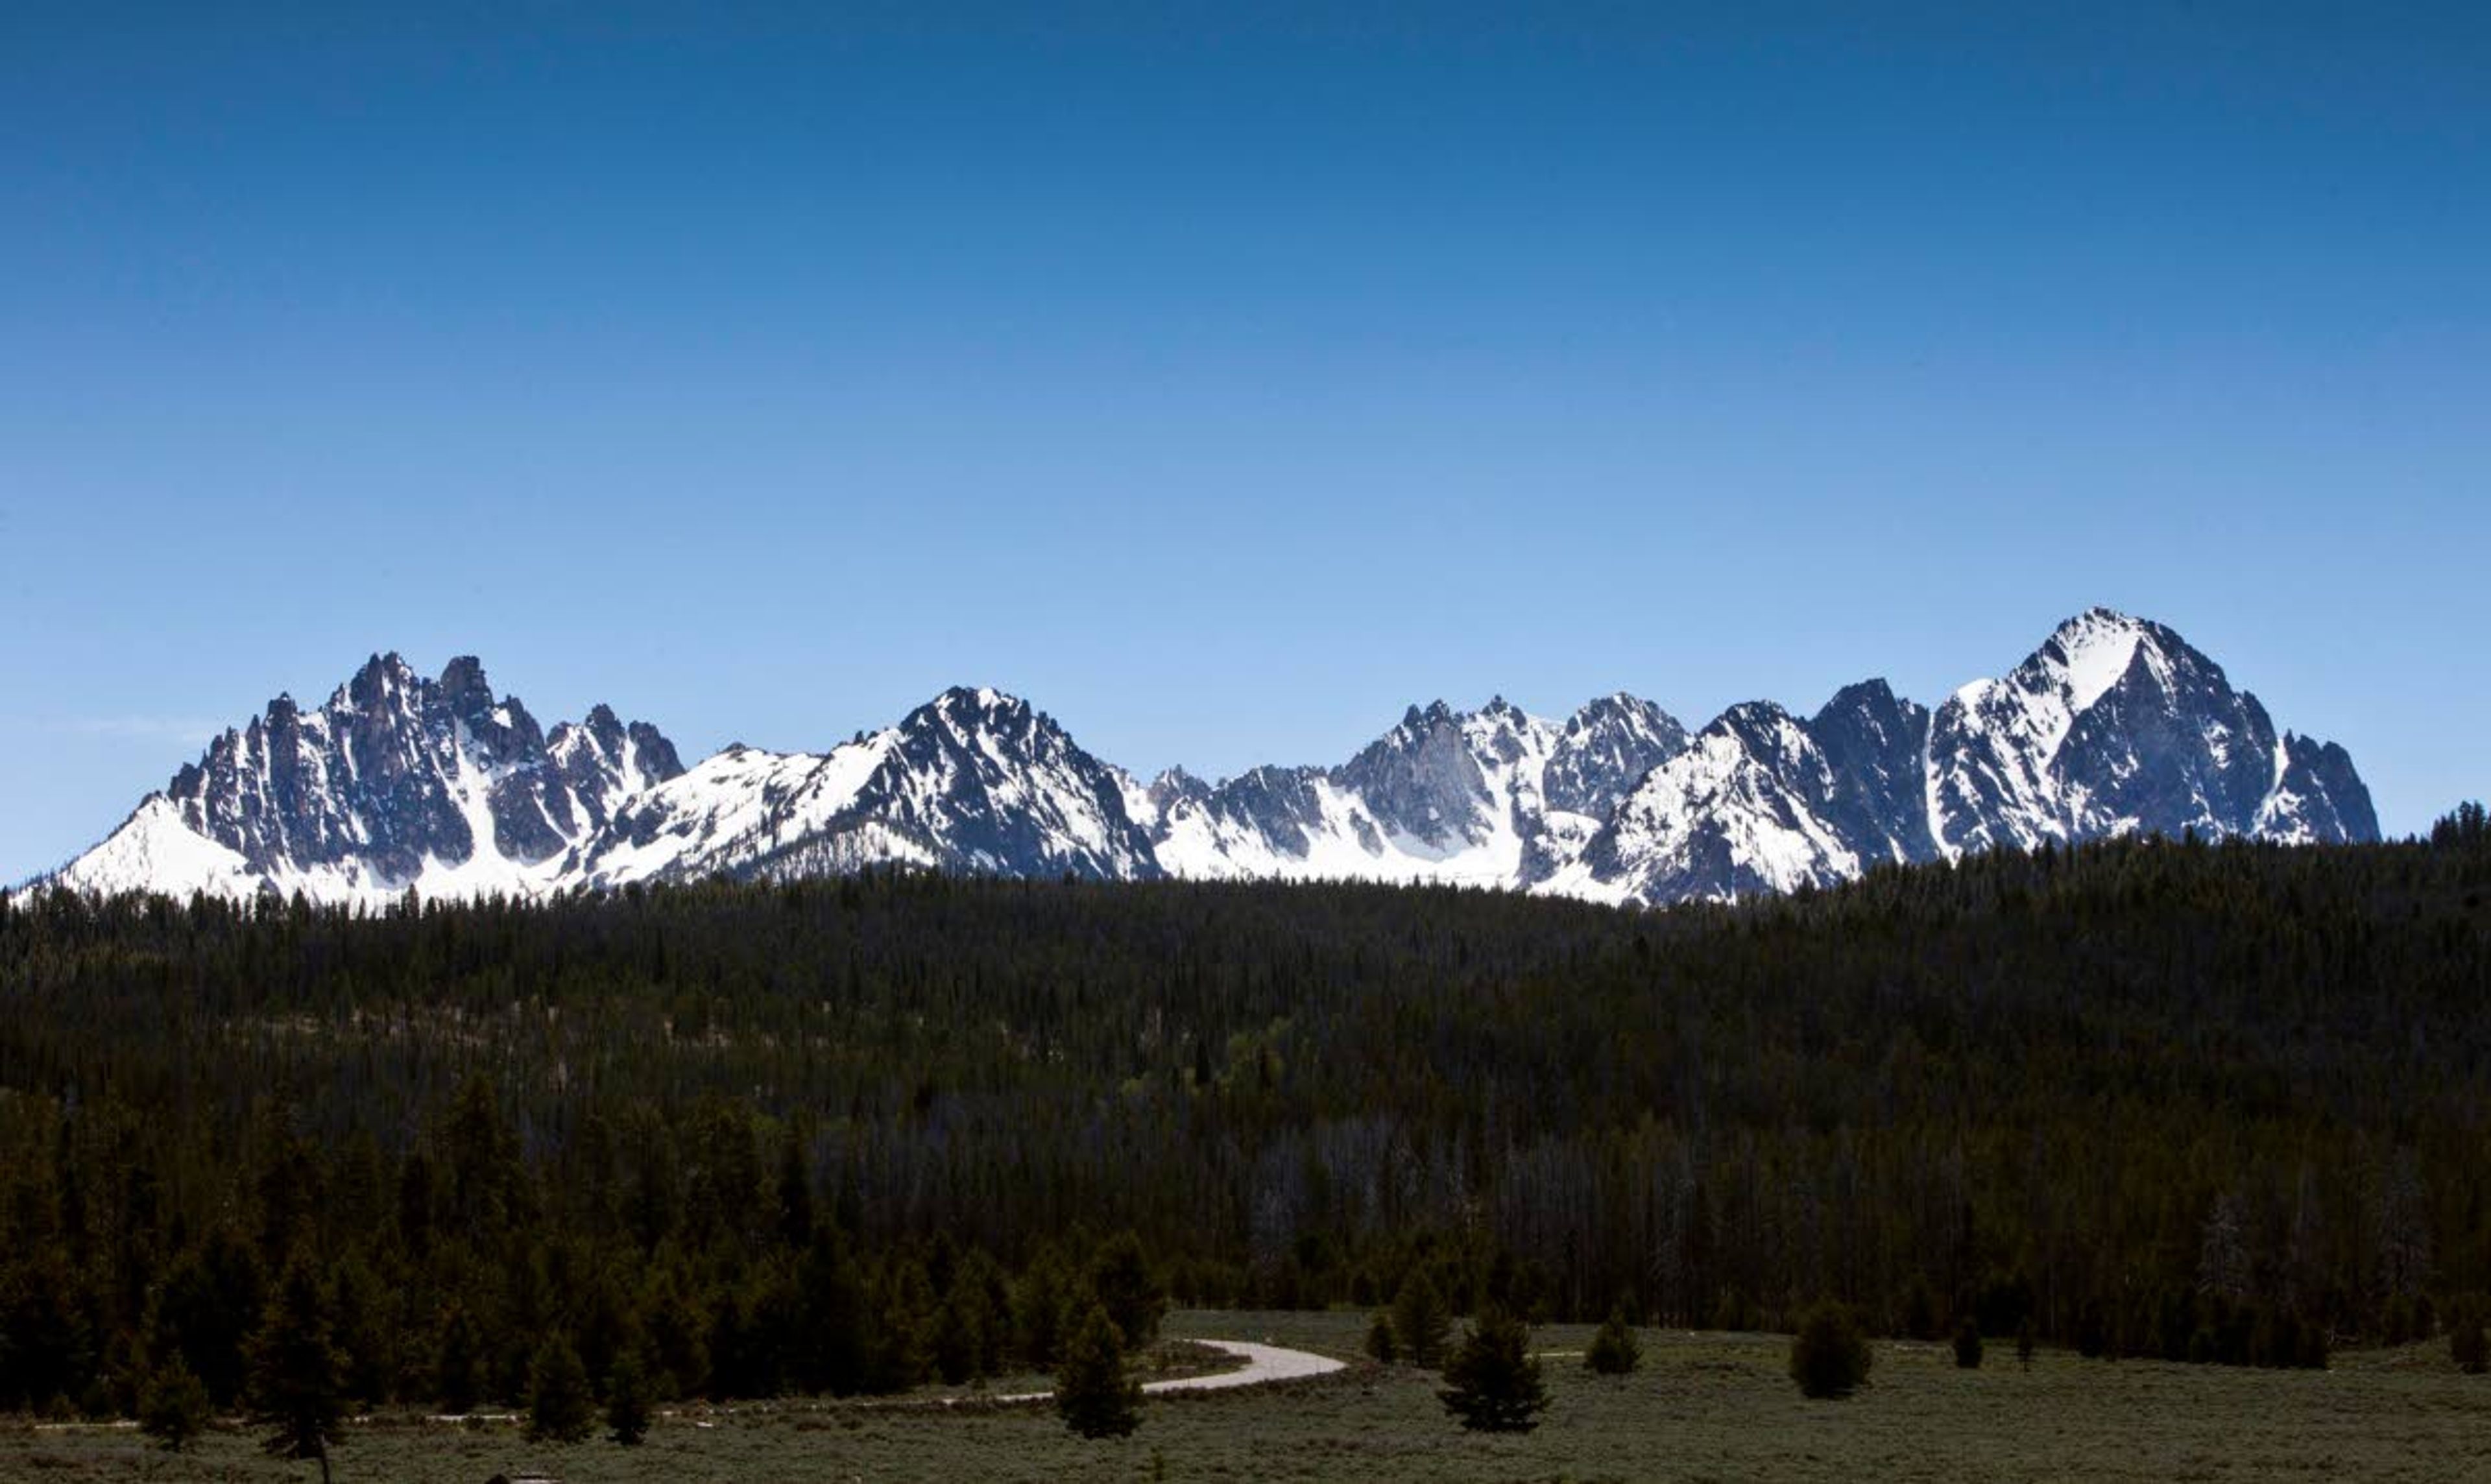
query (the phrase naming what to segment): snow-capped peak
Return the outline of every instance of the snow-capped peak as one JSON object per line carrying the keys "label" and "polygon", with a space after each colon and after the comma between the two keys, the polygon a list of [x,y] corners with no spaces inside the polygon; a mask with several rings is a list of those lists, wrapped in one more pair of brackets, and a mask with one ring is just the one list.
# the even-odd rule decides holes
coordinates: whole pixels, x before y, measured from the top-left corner
{"label": "snow-capped peak", "polygon": [[[304,712],[282,693],[246,726],[216,738],[198,762],[180,769],[160,798],[72,868],[71,879],[133,885],[131,861],[182,859],[228,884],[332,900],[385,900],[410,887],[431,894],[530,893],[554,881],[566,854],[606,824],[619,801],[681,770],[670,743],[646,724],[620,725],[608,711],[586,728],[561,727],[549,743],[515,697],[496,698],[474,657],[454,658],[438,681],[423,679],[396,652],[374,655],[317,711]],[[168,818],[197,839],[196,849],[172,840],[163,831]],[[179,877],[161,870],[144,874],[150,880]]]}
{"label": "snow-capped peak", "polygon": [[[2107,608],[2096,607],[2062,624],[2037,655],[2063,684],[2069,711],[2080,713],[2089,710],[2133,667],[2140,649],[2153,645],[2154,626]],[[2162,659],[2156,645],[2148,655],[2149,664]]]}

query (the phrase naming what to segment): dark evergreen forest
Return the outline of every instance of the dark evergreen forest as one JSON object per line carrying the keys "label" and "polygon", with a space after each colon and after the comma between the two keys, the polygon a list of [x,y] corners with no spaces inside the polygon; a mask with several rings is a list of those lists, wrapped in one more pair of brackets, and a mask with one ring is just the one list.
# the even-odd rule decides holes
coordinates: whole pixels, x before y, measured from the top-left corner
{"label": "dark evergreen forest", "polygon": [[2491,1287],[2491,833],[2472,807],[2423,841],[2349,849],[2132,841],[1876,873],[1851,887],[1773,901],[1643,913],[1490,893],[1337,886],[1018,883],[901,875],[355,913],[288,904],[0,894],[0,1405],[123,1414],[176,1361],[223,1404],[245,1395],[288,1269],[312,1271],[348,1397],[453,1408],[519,1397],[548,1335],[574,1346],[600,1394],[624,1361],[682,1396],[876,1390],[1048,1362],[1095,1293],[1128,1328],[1148,1329],[1158,1291],[1203,1305],[1380,1305],[1419,1269],[1459,1309],[1494,1303],[1533,1317],[1783,1328],[1825,1297],[1855,1305],[1882,1332],[2037,1334],[2097,1353],[2306,1362],[2310,1344],[2417,1335],[2458,1295]]}

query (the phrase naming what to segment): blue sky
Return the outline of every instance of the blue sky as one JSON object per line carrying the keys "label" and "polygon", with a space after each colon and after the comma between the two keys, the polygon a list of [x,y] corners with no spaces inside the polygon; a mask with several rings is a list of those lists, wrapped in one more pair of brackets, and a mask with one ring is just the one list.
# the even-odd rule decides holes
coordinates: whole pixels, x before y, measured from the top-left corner
{"label": "blue sky", "polygon": [[2295,728],[2346,742],[2397,831],[2486,789],[2485,554],[2491,522],[2491,13],[2478,6],[2121,5],[1454,7],[1160,8],[673,7],[537,5],[8,8],[0,31],[0,881],[57,864],[271,693],[321,698],[376,649],[431,669],[471,651],[548,722],[606,699],[684,745],[824,746],[959,681],[1026,693],[1102,755],[1141,768],[1338,760],[1418,700],[1509,698],[1549,713],[1625,687],[1696,721],[1755,695],[1806,707],[1872,673],[1925,700],[2015,662],[2062,617],[2099,601],[2170,622]]}

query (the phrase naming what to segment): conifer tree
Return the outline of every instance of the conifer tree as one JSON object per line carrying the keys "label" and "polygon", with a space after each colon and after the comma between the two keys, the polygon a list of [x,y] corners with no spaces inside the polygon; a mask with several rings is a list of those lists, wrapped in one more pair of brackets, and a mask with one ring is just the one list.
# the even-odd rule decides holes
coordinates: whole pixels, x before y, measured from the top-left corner
{"label": "conifer tree", "polygon": [[1363,1345],[1364,1353],[1378,1363],[1390,1366],[1397,1359],[1397,1348],[1394,1333],[1390,1316],[1381,1310],[1373,1315]]}
{"label": "conifer tree", "polygon": [[203,1382],[177,1357],[161,1367],[151,1376],[140,1396],[138,1420],[142,1432],[166,1450],[180,1452],[204,1430],[211,1416],[211,1402]]}
{"label": "conifer tree", "polygon": [[287,1265],[251,1347],[250,1421],[274,1429],[261,1444],[269,1455],[285,1460],[317,1460],[324,1482],[330,1478],[329,1448],[344,1440],[344,1358],[333,1341],[329,1296],[308,1253],[299,1253]]}
{"label": "conifer tree", "polygon": [[152,1314],[151,1354],[178,1353],[207,1387],[213,1405],[228,1406],[242,1400],[248,1381],[248,1341],[266,1308],[261,1272],[255,1255],[230,1227],[220,1226],[171,1263],[164,1272]]}
{"label": "conifer tree", "polygon": [[1128,1436],[1138,1425],[1139,1387],[1126,1374],[1124,1338],[1102,1304],[1093,1304],[1069,1344],[1062,1364],[1057,1368],[1055,1397],[1058,1409],[1069,1429],[1088,1439]]}
{"label": "conifer tree", "polygon": [[886,1266],[875,1322],[869,1337],[866,1390],[884,1395],[903,1391],[919,1385],[929,1372],[928,1332],[936,1301],[923,1265],[912,1256],[900,1256]]}
{"label": "conifer tree", "polygon": [[612,1440],[623,1446],[635,1446],[644,1440],[651,1422],[651,1407],[646,1368],[635,1352],[628,1352],[617,1360],[609,1376],[605,1418]]}
{"label": "conifer tree", "polygon": [[1902,1331],[1915,1340],[1928,1341],[1935,1340],[1941,1332],[1937,1297],[1923,1274],[1915,1273],[1906,1289],[1903,1305]]}
{"label": "conifer tree", "polygon": [[436,1368],[438,1402],[445,1413],[460,1415],[473,1411],[482,1399],[484,1363],[481,1338],[464,1305],[453,1308],[444,1327]]}
{"label": "conifer tree", "polygon": [[1519,1320],[1499,1309],[1488,1309],[1469,1330],[1444,1372],[1448,1386],[1437,1393],[1444,1406],[1467,1430],[1527,1433],[1538,1425],[1538,1414],[1549,1405],[1539,1364],[1528,1353],[1529,1331]]}
{"label": "conifer tree", "polygon": [[796,1350],[792,1379],[804,1391],[847,1396],[865,1389],[867,1378],[867,1300],[862,1276],[844,1243],[826,1226],[816,1231],[797,1272]]}
{"label": "conifer tree", "polygon": [[1089,1270],[1090,1288],[1129,1348],[1139,1350],[1154,1340],[1166,1306],[1166,1292],[1153,1272],[1138,1237],[1128,1230],[1108,1240],[1095,1255]]}
{"label": "conifer tree", "polygon": [[986,1309],[987,1297],[982,1282],[960,1281],[958,1275],[941,1303],[935,1320],[931,1349],[935,1372],[946,1384],[957,1385],[984,1374],[983,1363],[992,1318]]}
{"label": "conifer tree", "polygon": [[645,1285],[639,1307],[659,1394],[677,1397],[700,1393],[707,1385],[710,1363],[704,1320],[695,1295],[695,1283],[684,1264],[680,1252],[669,1247],[666,1257],[653,1264],[655,1271]]}
{"label": "conifer tree", "polygon": [[1606,1376],[1626,1376],[1637,1369],[1641,1357],[1639,1344],[1622,1307],[1612,1309],[1606,1321],[1595,1334],[1586,1352],[1586,1367],[1594,1373]]}
{"label": "conifer tree", "polygon": [[1822,1400],[1846,1398],[1864,1382],[1874,1357],[1856,1318],[1847,1307],[1827,1300],[1809,1312],[1792,1342],[1788,1372],[1806,1397]]}
{"label": "conifer tree", "polygon": [[2462,1296],[2451,1308],[2449,1329],[2450,1355],[2465,1374],[2482,1374],[2491,1364],[2491,1340],[2485,1339],[2485,1299],[2477,1293]]}
{"label": "conifer tree", "polygon": [[975,1290],[973,1309],[979,1319],[976,1374],[979,1378],[1002,1375],[1012,1347],[1013,1313],[1011,1282],[1002,1267],[982,1247],[973,1247],[965,1254],[954,1281],[955,1291],[964,1288]]}
{"label": "conifer tree", "polygon": [[571,1443],[585,1440],[593,1429],[594,1411],[586,1370],[569,1337],[557,1333],[539,1348],[530,1370],[527,1436],[534,1440]]}
{"label": "conifer tree", "polygon": [[389,1309],[389,1296],[374,1270],[358,1256],[351,1256],[337,1265],[332,1277],[334,1338],[346,1362],[342,1378],[349,1395],[366,1406],[391,1401],[396,1388],[396,1336]]}
{"label": "conifer tree", "polygon": [[1402,1355],[1409,1364],[1431,1370],[1442,1364],[1451,1321],[1449,1311],[1423,1266],[1413,1266],[1395,1295],[1392,1310],[1392,1328]]}
{"label": "conifer tree", "polygon": [[1015,1347],[1021,1360],[1034,1369],[1051,1370],[1061,1353],[1072,1285],[1059,1255],[1051,1245],[1035,1254],[1011,1292]]}
{"label": "conifer tree", "polygon": [[815,1223],[810,1171],[802,1136],[792,1124],[783,1134],[777,1181],[778,1227],[781,1242],[790,1248],[804,1246],[812,1235]]}

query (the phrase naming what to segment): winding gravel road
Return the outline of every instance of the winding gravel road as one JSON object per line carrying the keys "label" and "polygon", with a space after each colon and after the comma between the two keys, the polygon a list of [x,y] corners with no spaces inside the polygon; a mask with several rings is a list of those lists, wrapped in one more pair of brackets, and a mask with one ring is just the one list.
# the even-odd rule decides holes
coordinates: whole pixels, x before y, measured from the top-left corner
{"label": "winding gravel road", "polygon": [[[1345,1370],[1344,1361],[1309,1353],[1253,1342],[1199,1338],[1190,1341],[1243,1358],[1246,1363],[1242,1368],[1206,1375],[1147,1382],[1141,1388],[1145,1394],[1226,1389],[1304,1379]],[[1001,1404],[1043,1401],[1053,1397],[1050,1390],[1000,1396],[992,1399]]]}

